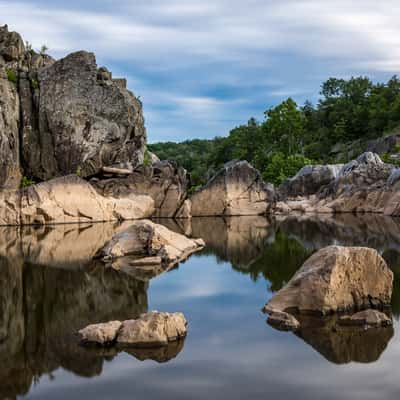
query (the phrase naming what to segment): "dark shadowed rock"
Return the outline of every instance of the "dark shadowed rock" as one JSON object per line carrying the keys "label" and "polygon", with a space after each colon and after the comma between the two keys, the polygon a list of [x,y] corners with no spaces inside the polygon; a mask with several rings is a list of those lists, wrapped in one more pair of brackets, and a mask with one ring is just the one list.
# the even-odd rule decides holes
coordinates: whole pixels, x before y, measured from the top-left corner
{"label": "dark shadowed rock", "polygon": [[259,215],[266,214],[274,201],[275,193],[273,186],[269,184],[264,183],[259,172],[246,161],[233,161],[228,163],[202,188],[196,192],[190,197],[191,203],[191,216],[214,216],[255,215]]}
{"label": "dark shadowed rock", "polygon": [[142,165],[134,170],[133,173],[125,177],[112,177],[108,179],[94,180],[92,183],[96,190],[104,196],[110,196],[118,198],[128,198],[132,195],[147,195],[153,197],[155,208],[154,217],[174,217],[186,197],[188,184],[188,179],[186,170],[168,161],[158,161],[149,166]]}
{"label": "dark shadowed rock", "polygon": [[354,314],[350,316],[344,316],[339,319],[339,324],[349,326],[379,327],[384,326],[389,326],[393,324],[391,319],[384,313],[377,310],[367,309],[369,310],[364,310]]}
{"label": "dark shadowed rock", "polygon": [[142,162],[146,137],[141,103],[132,93],[107,79],[104,72],[99,73],[94,54],[81,51],[72,54],[39,71],[38,78],[40,88],[39,121],[40,138],[37,144],[40,154],[40,163],[26,166],[30,175],[45,179],[78,171],[83,176],[97,174],[103,166],[112,166],[131,169]]}

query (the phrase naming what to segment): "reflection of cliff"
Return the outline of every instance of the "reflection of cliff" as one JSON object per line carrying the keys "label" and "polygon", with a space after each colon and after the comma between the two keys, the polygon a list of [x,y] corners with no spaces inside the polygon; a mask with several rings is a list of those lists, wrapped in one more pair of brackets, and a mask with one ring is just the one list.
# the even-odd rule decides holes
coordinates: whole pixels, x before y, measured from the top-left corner
{"label": "reflection of cliff", "polygon": [[373,328],[365,330],[361,327],[341,327],[336,324],[336,317],[325,318],[321,318],[309,316],[300,316],[301,330],[295,333],[329,361],[338,364],[342,364],[351,362],[368,363],[377,361],[386,348],[394,333],[393,327]]}
{"label": "reflection of cliff", "polygon": [[98,250],[103,247],[106,242],[111,239],[112,235],[125,227],[129,223],[125,222],[123,226],[116,223],[83,224],[79,225],[73,224],[47,226],[5,227],[0,227],[0,255],[11,257],[18,257],[23,259],[32,263],[63,268],[79,268],[84,266],[89,263]]}
{"label": "reflection of cliff", "polygon": [[18,259],[8,259],[0,257],[0,363],[2,367],[0,371],[0,395],[9,396],[26,393],[35,378],[45,373],[50,373],[61,366],[80,375],[89,376],[101,373],[104,355],[95,354],[89,357],[85,350],[77,345],[72,333],[86,324],[114,319],[129,319],[147,311],[147,284],[111,269],[106,269],[101,265],[92,264],[84,270],[67,270],[24,263]]}

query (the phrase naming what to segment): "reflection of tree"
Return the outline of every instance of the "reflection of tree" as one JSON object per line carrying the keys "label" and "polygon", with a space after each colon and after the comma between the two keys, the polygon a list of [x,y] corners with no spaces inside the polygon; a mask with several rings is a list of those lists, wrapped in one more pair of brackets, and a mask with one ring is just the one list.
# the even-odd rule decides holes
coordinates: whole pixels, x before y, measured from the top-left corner
{"label": "reflection of tree", "polygon": [[278,230],[275,236],[275,240],[271,244],[266,244],[256,260],[245,269],[235,264],[231,264],[234,269],[249,275],[254,281],[258,280],[261,276],[270,282],[272,291],[277,291],[289,280],[302,264],[313,252],[306,249],[296,240],[290,238]]}

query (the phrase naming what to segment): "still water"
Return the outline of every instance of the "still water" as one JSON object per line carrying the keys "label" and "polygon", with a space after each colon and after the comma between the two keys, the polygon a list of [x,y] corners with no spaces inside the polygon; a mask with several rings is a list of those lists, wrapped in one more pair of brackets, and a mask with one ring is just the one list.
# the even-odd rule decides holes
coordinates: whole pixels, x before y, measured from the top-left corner
{"label": "still water", "polygon": [[[0,228],[0,398],[55,399],[266,399],[397,399],[400,393],[400,341],[398,320],[400,312],[400,220],[383,217],[343,215],[335,218],[284,218],[269,220],[259,217],[196,219],[190,222],[159,221],[173,230],[205,239],[207,247],[174,269],[156,276],[139,270],[128,274],[104,268],[101,263],[91,261],[96,253],[113,234],[129,225],[99,224],[88,226],[59,226],[52,228]],[[279,290],[314,251],[329,244],[364,245],[378,249],[395,273],[395,287],[392,309],[395,327],[342,333],[332,329],[335,321],[305,321],[303,329],[297,334],[280,332],[267,325],[260,310],[274,291]],[[187,339],[160,350],[133,350],[129,353],[112,350],[88,349],[77,346],[73,332],[89,323],[137,317],[142,312],[153,309],[172,312],[183,311],[189,323]]]}

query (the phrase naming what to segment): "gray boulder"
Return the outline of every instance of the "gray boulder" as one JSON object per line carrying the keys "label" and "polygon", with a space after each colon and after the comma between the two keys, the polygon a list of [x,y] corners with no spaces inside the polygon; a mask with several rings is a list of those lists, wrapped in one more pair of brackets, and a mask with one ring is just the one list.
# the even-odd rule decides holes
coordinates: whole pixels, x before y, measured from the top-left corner
{"label": "gray boulder", "polygon": [[333,165],[308,165],[300,169],[300,171],[293,177],[288,179],[280,186],[279,190],[282,195],[291,197],[304,196],[315,194],[324,186],[333,182],[338,176],[344,164],[335,164]]}

